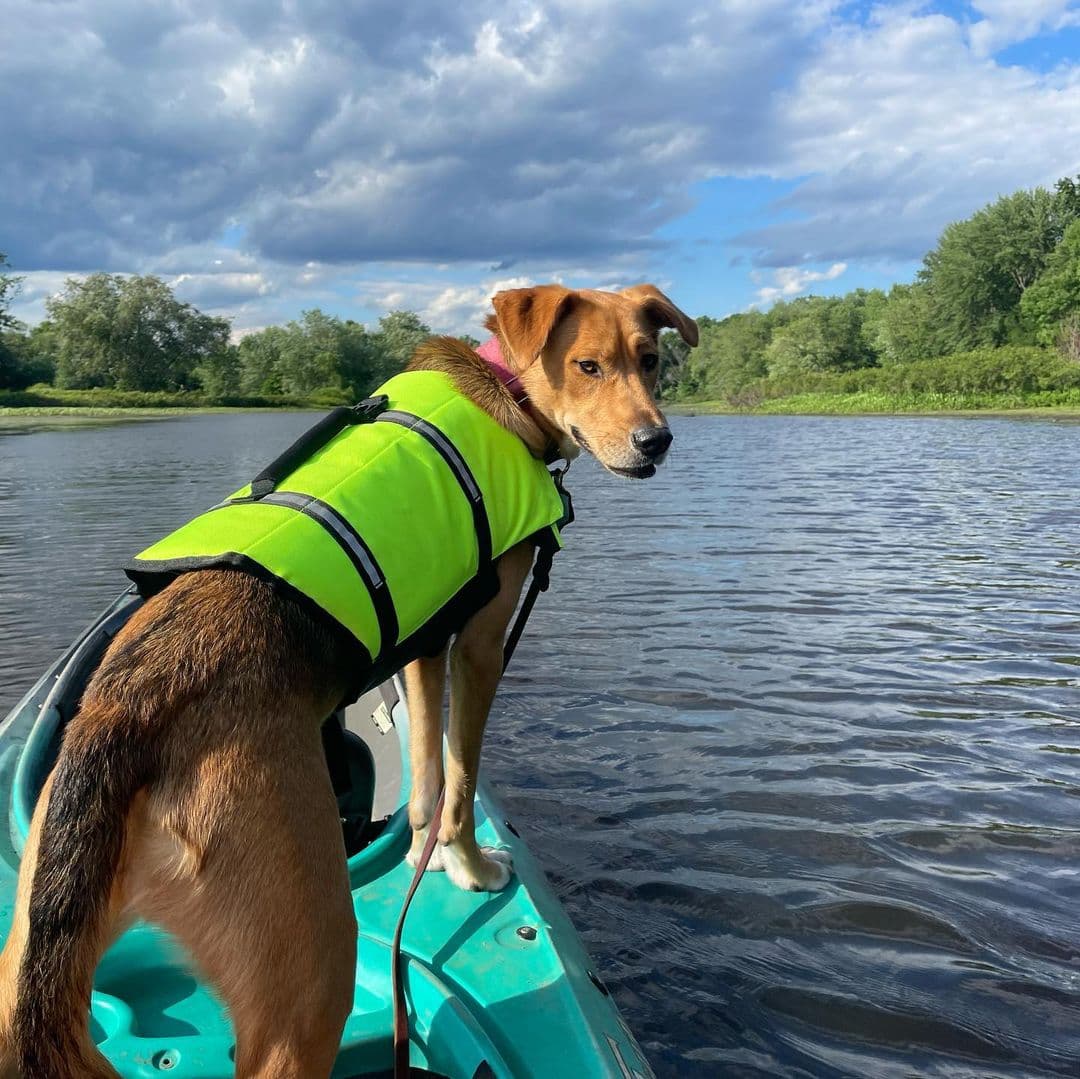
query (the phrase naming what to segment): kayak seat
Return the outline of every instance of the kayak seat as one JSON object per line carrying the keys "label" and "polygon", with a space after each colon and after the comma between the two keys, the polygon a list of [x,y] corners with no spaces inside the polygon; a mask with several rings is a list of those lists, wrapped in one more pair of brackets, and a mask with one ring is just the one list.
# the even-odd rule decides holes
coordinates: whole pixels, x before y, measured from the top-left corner
{"label": "kayak seat", "polygon": [[340,711],[334,713],[324,724],[322,730],[323,747],[338,807],[346,850],[349,857],[361,850],[380,833],[386,822],[372,822],[375,788],[375,767],[371,751],[363,740],[345,727],[344,714]]}

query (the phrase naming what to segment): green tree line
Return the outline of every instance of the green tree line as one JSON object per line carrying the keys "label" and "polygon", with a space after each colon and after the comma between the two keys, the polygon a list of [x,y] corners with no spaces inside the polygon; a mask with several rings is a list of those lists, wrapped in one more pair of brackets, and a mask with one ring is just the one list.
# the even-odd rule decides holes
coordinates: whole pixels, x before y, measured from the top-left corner
{"label": "green tree line", "polygon": [[926,361],[957,356],[958,362],[933,366],[951,387],[965,356],[975,356],[982,380],[987,362],[997,354],[1002,372],[1028,370],[1035,354],[1048,372],[1069,373],[1069,364],[1080,364],[1080,179],[1060,179],[1053,189],[1023,190],[997,199],[965,220],[948,225],[913,281],[885,291],[858,289],[838,297],[809,296],[777,304],[767,311],[751,310],[720,319],[699,317],[700,346],[691,352],[670,334],[662,342],[665,393],[672,398],[754,404],[759,398],[856,383],[824,377],[858,370],[922,364],[918,373],[873,376],[871,381],[896,386],[927,379]]}
{"label": "green tree line", "polygon": [[[673,332],[662,335],[663,394],[670,399],[726,401],[736,407],[797,393],[832,392],[833,387],[888,387],[894,393],[938,377],[943,392],[955,392],[966,364],[986,383],[988,364],[1021,393],[1035,364],[1041,393],[1072,385],[1072,370],[1080,365],[1080,179],[1060,179],[1053,189],[1023,190],[1001,198],[945,229],[913,281],[885,291],[858,289],[838,297],[810,296],[721,318],[699,317],[700,347],[690,351]],[[402,367],[431,330],[411,311],[391,311],[372,328],[313,309],[283,326],[271,326],[232,342],[229,322],[180,301],[160,278],[99,273],[68,281],[64,289],[47,301],[48,319],[28,330],[9,314],[21,283],[0,253],[0,392],[43,384],[70,391],[101,389],[131,394],[198,394],[205,401],[291,400],[328,404],[357,399]],[[836,379],[851,372],[869,372],[865,378]]]}
{"label": "green tree line", "polygon": [[[18,293],[20,278],[0,272],[0,390],[21,390],[41,384],[65,391],[107,389],[137,400],[136,394],[196,394],[209,401],[288,399],[328,404],[358,399],[405,365],[418,344],[432,332],[412,311],[394,311],[381,318],[375,329],[316,310],[304,311],[299,319],[251,333],[232,343],[229,320],[204,314],[176,298],[167,284],[154,276],[126,276],[97,273],[80,280],[69,279],[63,291],[46,301],[48,318],[28,331],[10,315],[10,303]],[[0,254],[0,271],[7,264]]]}

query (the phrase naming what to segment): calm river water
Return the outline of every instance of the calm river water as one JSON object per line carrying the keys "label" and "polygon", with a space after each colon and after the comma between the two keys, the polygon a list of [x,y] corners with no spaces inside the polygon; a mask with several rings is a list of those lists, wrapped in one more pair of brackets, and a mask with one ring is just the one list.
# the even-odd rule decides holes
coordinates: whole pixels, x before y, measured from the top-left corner
{"label": "calm river water", "polygon": [[[522,834],[545,867],[660,1076],[1077,1076],[1080,1059],[1080,425],[1001,419],[715,417],[676,419],[672,459],[651,482],[624,483],[581,461],[570,472],[579,518],[501,692],[489,731],[485,763]],[[0,709],[6,710],[124,583],[116,567],[132,553],[250,477],[313,417],[256,414],[0,434]]]}

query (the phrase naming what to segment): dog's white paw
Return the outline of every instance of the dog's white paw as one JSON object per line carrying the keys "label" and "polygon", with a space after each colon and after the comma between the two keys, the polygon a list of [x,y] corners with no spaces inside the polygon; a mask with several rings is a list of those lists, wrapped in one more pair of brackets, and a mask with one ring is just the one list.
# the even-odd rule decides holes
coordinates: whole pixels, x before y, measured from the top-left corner
{"label": "dog's white paw", "polygon": [[445,846],[443,850],[443,865],[451,881],[464,891],[501,891],[508,884],[513,872],[512,857],[509,851],[498,848],[486,847],[478,848],[479,859],[468,857],[454,846]]}
{"label": "dog's white paw", "polygon": [[[427,837],[427,828],[420,832],[414,832],[411,848],[406,856],[406,861],[409,866],[415,869],[419,863]],[[443,852],[445,848],[441,844],[436,843],[425,871],[430,872],[439,872],[445,869]]]}

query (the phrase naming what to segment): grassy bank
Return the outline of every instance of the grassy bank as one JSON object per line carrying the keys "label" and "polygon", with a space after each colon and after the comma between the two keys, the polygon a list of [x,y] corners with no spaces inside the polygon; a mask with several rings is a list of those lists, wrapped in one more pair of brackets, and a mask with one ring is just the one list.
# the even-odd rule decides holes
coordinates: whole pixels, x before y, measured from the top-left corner
{"label": "grassy bank", "polygon": [[329,408],[342,403],[340,397],[315,395],[311,398],[284,396],[231,396],[215,397],[196,392],[158,392],[126,391],[100,388],[80,390],[64,389],[41,384],[19,391],[0,391],[0,415],[59,415],[108,416],[120,412],[131,415],[169,415],[182,412],[234,411],[240,409],[286,409]]}
{"label": "grassy bank", "polygon": [[806,394],[770,401],[755,407],[736,407],[725,401],[664,402],[665,411],[677,415],[700,415],[715,414],[738,415],[801,414],[808,415],[893,415],[900,414],[923,415],[1006,415],[1010,414],[1080,416],[1080,393],[1049,403],[1002,395],[958,395],[934,394],[902,396],[864,393],[860,394]]}
{"label": "grassy bank", "polygon": [[149,422],[189,415],[212,414],[267,413],[282,411],[280,408],[243,408],[222,406],[153,408],[127,407],[60,407],[35,406],[31,407],[0,407],[0,434],[25,433],[40,430],[48,430],[124,423]]}
{"label": "grassy bank", "polygon": [[1080,413],[1080,364],[1072,363],[1049,350],[1013,347],[983,350],[907,364],[838,372],[796,372],[783,376],[753,380],[734,389],[722,397],[705,400],[676,400],[667,405],[675,413],[823,414],[970,413],[1036,411]]}
{"label": "grassy bank", "polygon": [[808,393],[765,402],[756,411],[769,414],[814,413],[818,414],[978,412],[1004,412],[1016,410],[1080,411],[1080,390],[1059,390],[1028,394],[924,393],[897,394],[866,392],[844,394]]}
{"label": "grassy bank", "polygon": [[15,426],[21,423],[44,419],[62,421],[122,421],[142,419],[160,419],[188,415],[211,414],[231,414],[253,412],[271,412],[282,411],[277,408],[244,408],[223,406],[216,407],[130,408],[68,407],[0,407],[0,425]]}

